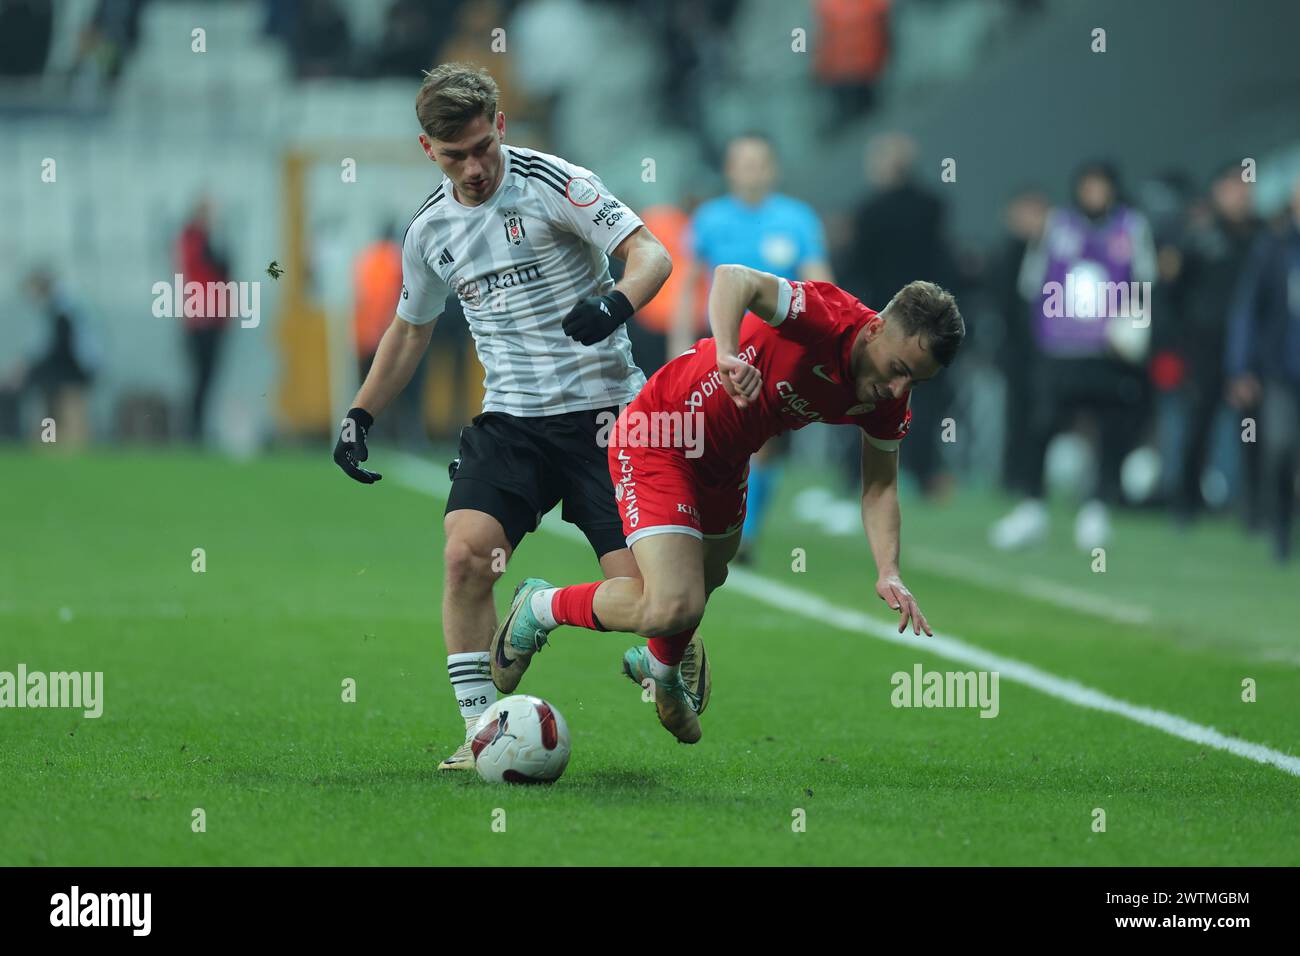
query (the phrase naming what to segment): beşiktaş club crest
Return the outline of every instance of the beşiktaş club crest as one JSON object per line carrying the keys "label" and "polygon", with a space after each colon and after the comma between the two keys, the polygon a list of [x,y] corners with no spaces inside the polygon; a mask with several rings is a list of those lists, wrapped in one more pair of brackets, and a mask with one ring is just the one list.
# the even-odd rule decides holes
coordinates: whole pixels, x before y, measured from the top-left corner
{"label": "be\u015fikta\u015f club crest", "polygon": [[526,234],[522,218],[516,210],[504,210],[505,219],[504,226],[508,240],[515,245],[520,245]]}

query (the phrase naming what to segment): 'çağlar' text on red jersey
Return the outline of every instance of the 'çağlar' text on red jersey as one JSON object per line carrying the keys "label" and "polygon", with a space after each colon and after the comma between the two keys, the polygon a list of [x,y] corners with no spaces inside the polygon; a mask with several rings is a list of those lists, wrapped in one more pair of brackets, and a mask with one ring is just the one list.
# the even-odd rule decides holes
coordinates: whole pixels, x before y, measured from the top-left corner
{"label": "'\u00e7a\u011flar' text on red jersey", "polygon": [[742,318],[738,356],[758,369],[763,380],[758,398],[746,408],[739,408],[721,385],[714,339],[705,339],[658,370],[630,407],[646,412],[662,411],[703,414],[704,434],[702,456],[694,465],[706,475],[731,475],[772,436],[816,422],[858,425],[875,447],[894,451],[910,426],[910,392],[882,402],[861,402],[856,396],[851,369],[851,349],[859,332],[877,313],[829,282],[788,282],[781,278],[778,314],[771,325],[748,313]]}

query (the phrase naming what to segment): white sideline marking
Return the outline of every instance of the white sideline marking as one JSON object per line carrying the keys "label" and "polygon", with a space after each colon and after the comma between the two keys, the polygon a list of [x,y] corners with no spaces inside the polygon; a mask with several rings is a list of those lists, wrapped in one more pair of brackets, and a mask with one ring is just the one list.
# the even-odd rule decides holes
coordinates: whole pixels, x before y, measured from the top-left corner
{"label": "white sideline marking", "polygon": [[815,595],[742,569],[730,571],[727,586],[774,607],[857,633],[864,632],[883,640],[931,653],[985,670],[998,671],[1002,677],[1079,706],[1118,715],[1196,744],[1223,750],[1260,763],[1272,765],[1300,777],[1300,757],[1286,754],[1268,747],[1225,735],[1215,729],[1160,710],[1133,704],[1071,680],[1058,677],[1029,664],[989,652],[959,639],[936,632],[933,637],[916,637],[909,632],[899,635],[896,626],[878,620],[858,611],[837,606]]}
{"label": "white sideline marking", "polygon": [[[856,610],[836,605],[814,594],[781,583],[742,568],[732,568],[726,587],[767,605],[854,633],[860,633],[990,671],[998,671],[1001,677],[1081,707],[1114,714],[1198,745],[1217,749],[1300,776],[1300,757],[1224,734],[1212,728],[1161,710],[1133,704],[1072,680],[1058,677],[1029,664],[989,652],[959,639],[936,632],[932,638],[897,633],[897,627]],[[450,484],[445,471],[411,455],[400,455],[400,466],[393,471],[395,480],[406,487],[445,499]],[[577,528],[558,519],[558,512],[553,511],[542,523],[541,529],[585,544],[585,538]]]}

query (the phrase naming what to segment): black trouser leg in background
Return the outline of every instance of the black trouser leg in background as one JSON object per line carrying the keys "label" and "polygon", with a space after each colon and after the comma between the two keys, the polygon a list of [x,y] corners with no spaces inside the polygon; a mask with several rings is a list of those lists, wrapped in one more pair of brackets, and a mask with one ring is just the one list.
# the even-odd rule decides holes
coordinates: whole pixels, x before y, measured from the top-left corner
{"label": "black trouser leg in background", "polygon": [[187,345],[191,361],[192,383],[190,427],[190,436],[193,441],[201,440],[206,419],[207,407],[219,352],[222,332],[221,328],[211,327],[187,332]]}

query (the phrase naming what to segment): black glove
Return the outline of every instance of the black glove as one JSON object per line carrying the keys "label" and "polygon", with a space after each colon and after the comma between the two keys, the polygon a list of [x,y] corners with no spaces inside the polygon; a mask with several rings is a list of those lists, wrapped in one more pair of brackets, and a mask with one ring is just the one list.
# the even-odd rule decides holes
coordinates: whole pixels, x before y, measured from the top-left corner
{"label": "black glove", "polygon": [[622,292],[616,289],[603,296],[591,296],[577,303],[563,320],[562,327],[565,334],[586,346],[590,346],[608,337],[633,314],[634,310],[630,302]]}
{"label": "black glove", "polygon": [[358,463],[368,460],[366,440],[368,430],[373,424],[373,417],[362,408],[351,408],[343,421],[339,439],[333,453],[334,460],[346,474],[361,483],[370,484],[380,480],[383,475],[359,467]]}

